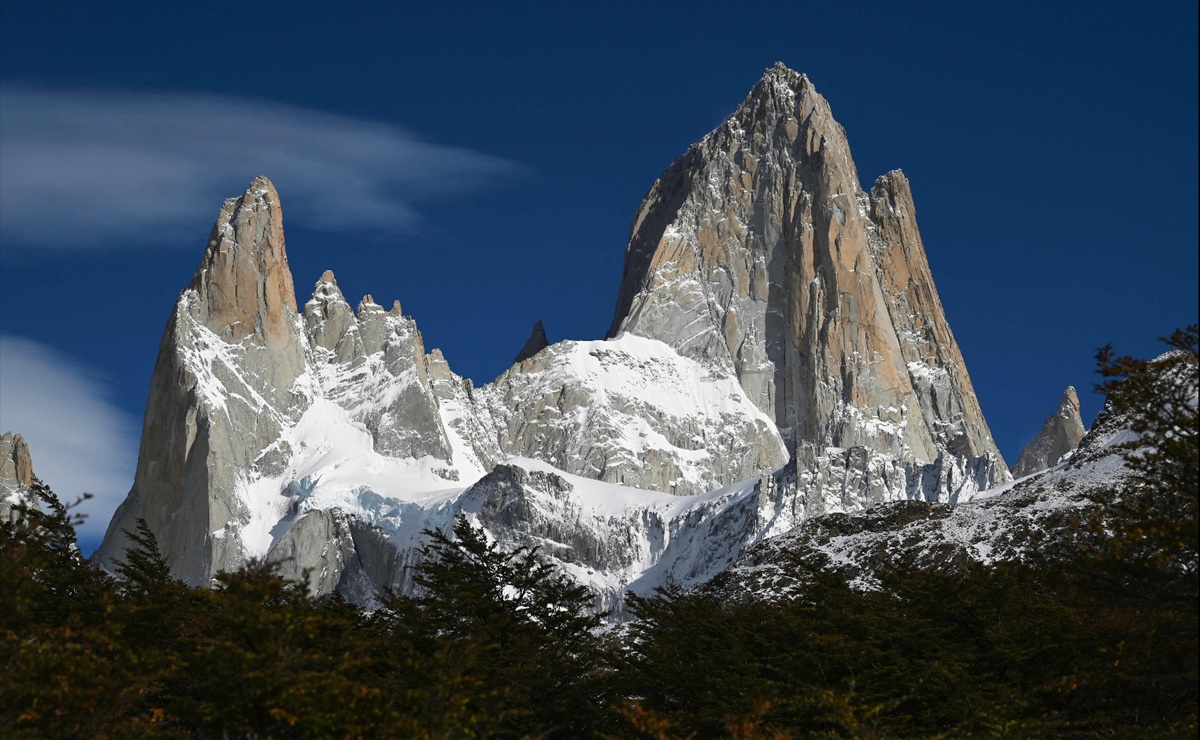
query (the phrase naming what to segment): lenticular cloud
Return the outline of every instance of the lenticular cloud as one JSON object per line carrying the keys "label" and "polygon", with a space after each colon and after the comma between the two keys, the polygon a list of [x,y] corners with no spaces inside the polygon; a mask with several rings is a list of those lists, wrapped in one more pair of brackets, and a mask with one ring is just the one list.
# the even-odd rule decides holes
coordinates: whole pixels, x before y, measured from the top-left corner
{"label": "lenticular cloud", "polygon": [[260,100],[201,94],[160,94],[59,90],[5,85],[0,93],[0,240],[9,255],[32,248],[74,250],[187,243],[211,224],[214,202],[259,174],[270,176],[293,206],[289,221],[314,229],[396,233],[412,230],[420,221],[418,206],[427,199],[488,185],[522,170],[518,164],[469,150],[425,142],[406,130],[394,126]]}

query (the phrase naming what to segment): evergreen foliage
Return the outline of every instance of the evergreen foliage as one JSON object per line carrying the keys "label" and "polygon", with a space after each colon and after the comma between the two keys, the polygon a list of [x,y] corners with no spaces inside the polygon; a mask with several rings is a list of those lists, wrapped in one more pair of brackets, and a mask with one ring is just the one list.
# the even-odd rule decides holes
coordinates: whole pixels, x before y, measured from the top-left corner
{"label": "evergreen foliage", "polygon": [[1196,328],[1169,337],[1172,353],[1150,363],[1100,352],[1100,368],[1113,413],[1134,414],[1137,436],[1126,449],[1133,481],[1096,498],[1095,512],[1080,519],[1058,547],[1028,561],[934,571],[897,565],[879,574],[880,590],[857,592],[817,562],[791,562],[806,590],[794,597],[719,603],[701,593],[669,590],[629,601],[637,621],[605,633],[590,596],[526,549],[506,550],[461,517],[450,536],[434,531],[413,574],[418,596],[389,595],[370,613],[334,597],[316,598],[260,562],[220,576],[214,589],[193,589],[172,578],[152,531],[139,521],[124,560],[110,577],[80,557],[68,510],[40,480],[33,487],[43,504],[0,526],[0,735],[20,737],[526,737],[696,738],[856,737],[1195,737],[1197,730],[1196,471]]}

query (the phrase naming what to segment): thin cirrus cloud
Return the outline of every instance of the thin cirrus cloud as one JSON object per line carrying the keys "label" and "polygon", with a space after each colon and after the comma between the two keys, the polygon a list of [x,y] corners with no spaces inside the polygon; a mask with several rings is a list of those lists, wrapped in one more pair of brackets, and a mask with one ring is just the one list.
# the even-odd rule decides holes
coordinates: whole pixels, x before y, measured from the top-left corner
{"label": "thin cirrus cloud", "polygon": [[22,435],[29,445],[34,471],[68,504],[87,491],[95,496],[81,505],[78,511],[88,515],[78,532],[81,549],[88,555],[98,546],[112,515],[132,485],[138,447],[136,422],[110,401],[110,390],[104,379],[77,361],[38,342],[10,335],[0,335],[0,432],[11,431]]}
{"label": "thin cirrus cloud", "polygon": [[523,166],[502,158],[423,141],[400,127],[266,101],[207,94],[181,93],[162,94],[69,90],[7,85],[0,87],[0,240],[11,254],[26,248],[61,250],[107,249],[185,241],[208,226],[223,198],[238,193],[255,175],[268,175],[282,192],[290,221],[321,230],[404,233],[420,225],[419,205],[428,199],[482,187],[524,172]]}

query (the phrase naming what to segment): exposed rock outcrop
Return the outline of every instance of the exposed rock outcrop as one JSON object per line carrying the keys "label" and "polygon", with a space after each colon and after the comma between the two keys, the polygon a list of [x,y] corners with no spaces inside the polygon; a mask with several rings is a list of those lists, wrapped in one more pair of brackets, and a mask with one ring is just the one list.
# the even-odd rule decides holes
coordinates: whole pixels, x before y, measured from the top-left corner
{"label": "exposed rock outcrop", "polygon": [[696,495],[785,465],[788,453],[768,417],[750,403],[731,374],[710,371],[659,342],[631,336],[609,342],[566,343],[544,348],[483,389],[454,374],[439,349],[427,354],[420,331],[398,304],[386,312],[369,294],[352,310],[331,271],[323,275],[300,313],[292,297],[277,194],[268,181],[259,178],[242,197],[225,203],[196,276],[181,295],[164,335],[152,384],[134,487],[112,520],[96,558],[109,565],[120,558],[138,518],[146,518],[177,578],[206,585],[219,570],[235,569],[251,557],[271,557],[296,578],[308,571],[312,589],[363,595],[407,577],[385,560],[412,556],[435,505],[437,526],[448,522],[452,498],[512,454],[551,460],[565,472],[652,490]]}
{"label": "exposed rock outcrop", "polygon": [[1062,396],[1057,412],[1046,419],[1042,428],[1038,435],[1022,452],[1011,473],[1016,477],[1024,477],[1053,467],[1067,459],[1075,452],[1086,433],[1082,420],[1079,401],[1075,388],[1069,385]]}
{"label": "exposed rock outcrop", "polygon": [[353,309],[328,271],[299,312],[287,263],[279,197],[264,177],[223,207],[196,275],[180,297],[161,343],[147,407],[136,479],[96,555],[105,564],[120,558],[137,518],[146,518],[177,578],[207,585],[216,573],[264,556],[320,594],[334,590],[364,604],[385,587],[407,588],[426,528],[446,528],[462,512],[501,542],[540,547],[609,607],[618,608],[626,587],[644,591],[667,582],[698,583],[723,569],[749,545],[816,515],[900,498],[955,502],[1006,478],[937,296],[917,231],[909,184],[899,172],[882,176],[870,193],[862,191],[841,128],[806,78],[778,65],[769,71],[727,123],[695,145],[656,182],[634,221],[612,335],[607,341],[548,343],[540,321],[513,367],[481,388],[454,373],[440,350],[428,351],[414,320],[365,296]]}
{"label": "exposed rock outcrop", "polygon": [[19,518],[18,506],[37,507],[38,503],[30,488],[34,479],[34,475],[29,447],[21,435],[6,431],[0,437],[0,521],[17,522]]}
{"label": "exposed rock outcrop", "polygon": [[0,437],[0,481],[6,481],[25,486],[31,485],[34,476],[30,453],[27,443],[21,435],[10,432],[5,432]]}
{"label": "exposed rock outcrop", "polygon": [[241,197],[227,200],[221,209],[196,275],[181,295],[161,341],[146,408],[138,463],[131,492],[116,512],[96,555],[102,563],[113,563],[128,545],[123,531],[135,529],[137,518],[146,519],[176,576],[190,583],[207,585],[217,571],[239,567],[247,556],[240,540],[240,529],[252,516],[241,490],[248,476],[280,469],[289,452],[279,443],[283,430],[301,416],[310,395],[303,336],[285,251],[281,205],[275,187],[265,178],[256,178]]}
{"label": "exposed rock outcrop", "polygon": [[413,319],[403,316],[398,300],[388,312],[377,304],[371,295],[365,296],[354,312],[345,300],[331,271],[326,271],[315,287],[313,297],[304,305],[304,321],[312,351],[314,371],[320,379],[322,394],[336,401],[369,429],[377,451],[390,456],[418,458],[428,456],[449,463],[452,457],[449,442],[442,424],[427,367],[423,338]]}
{"label": "exposed rock outcrop", "polygon": [[105,565],[117,560],[128,544],[123,533],[143,517],[155,533],[175,575],[191,584],[208,584],[215,573],[240,566],[248,557],[265,557],[285,533],[275,526],[287,517],[289,477],[308,450],[296,430],[328,415],[332,404],[339,419],[364,426],[375,451],[384,455],[428,460],[426,468],[445,473],[446,482],[460,477],[451,468],[451,450],[428,375],[424,343],[412,320],[401,315],[398,302],[389,313],[366,295],[355,314],[345,301],[330,271],[321,278],[301,317],[287,260],[279,195],[268,179],[255,178],[243,196],[225,201],[195,276],[181,295],[163,336],[147,402],[138,466],[130,494],[116,512],[96,556]]}
{"label": "exposed rock outcrop", "polygon": [[[825,450],[854,448],[898,462],[903,471],[894,481],[867,474],[851,493],[865,503],[875,498],[875,488],[884,484],[892,497],[919,496],[950,501],[1008,476],[983,417],[936,292],[919,235],[908,181],[898,171],[882,176],[868,194],[861,187],[844,131],[807,77],[778,64],[770,69],[728,121],[689,149],[653,184],[633,222],[611,336],[623,331],[658,339],[712,368],[726,368],[737,376],[748,398],[767,413],[791,448],[801,474],[830,465]],[[867,466],[890,466],[884,459]],[[948,474],[929,475],[933,467]]]}
{"label": "exposed rock outcrop", "polygon": [[514,364],[518,364],[535,355],[542,350],[549,346],[543,323],[539,320],[534,326],[530,337],[518,353],[514,360]]}

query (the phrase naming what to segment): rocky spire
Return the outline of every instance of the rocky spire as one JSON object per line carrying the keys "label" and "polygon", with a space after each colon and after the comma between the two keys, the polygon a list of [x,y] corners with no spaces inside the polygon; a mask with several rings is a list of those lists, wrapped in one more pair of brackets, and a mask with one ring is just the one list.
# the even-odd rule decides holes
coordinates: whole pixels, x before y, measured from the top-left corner
{"label": "rocky spire", "polygon": [[1074,453],[1086,432],[1081,416],[1079,400],[1074,386],[1069,386],[1062,396],[1057,412],[1046,419],[1042,428],[1037,436],[1022,452],[1011,473],[1016,477],[1027,476],[1056,466]]}
{"label": "rocky spire", "polygon": [[29,448],[22,435],[6,432],[0,435],[0,481],[7,481],[26,486],[31,485],[34,476]]}
{"label": "rocky spire", "polygon": [[778,64],[770,69],[726,122],[687,150],[652,186],[633,222],[610,337],[624,331],[665,341],[685,356],[734,371],[748,397],[772,418],[796,455],[851,448],[892,456],[908,465],[954,463],[957,474],[931,473],[943,494],[967,483],[976,488],[1006,474],[936,293],[918,232],[908,182],[899,171],[881,177],[869,194],[862,189],[843,129],[807,77]]}
{"label": "rocky spire", "polygon": [[147,401],[138,463],[131,492],[115,514],[96,556],[104,564],[119,559],[127,544],[124,530],[133,530],[139,517],[147,520],[176,576],[192,584],[206,585],[215,573],[244,563],[246,548],[238,528],[251,518],[242,491],[247,480],[279,471],[290,451],[280,434],[304,412],[311,391],[302,386],[307,373],[306,347],[287,261],[279,196],[268,178],[257,177],[241,196],[224,201],[195,275],[180,296],[163,335]]}
{"label": "rocky spire", "polygon": [[18,505],[37,507],[38,501],[30,489],[34,476],[29,448],[21,435],[6,432],[0,436],[0,521],[15,523],[20,520]]}
{"label": "rocky spire", "polygon": [[534,326],[530,337],[518,353],[513,364],[519,363],[535,355],[543,349],[549,346],[543,323],[539,320]]}
{"label": "rocky spire", "polygon": [[254,179],[241,197],[225,200],[210,236],[207,249],[190,286],[198,295],[197,315],[209,329],[229,340],[238,341],[251,334],[257,334],[268,344],[288,341],[294,336],[286,324],[287,316],[296,314],[295,294],[286,254],[279,196],[270,180],[261,176]]}
{"label": "rocky spire", "polygon": [[334,353],[337,361],[348,362],[357,354],[362,354],[354,312],[344,297],[331,270],[326,270],[315,286],[312,297],[305,305],[303,311],[307,333],[313,346],[322,348]]}

